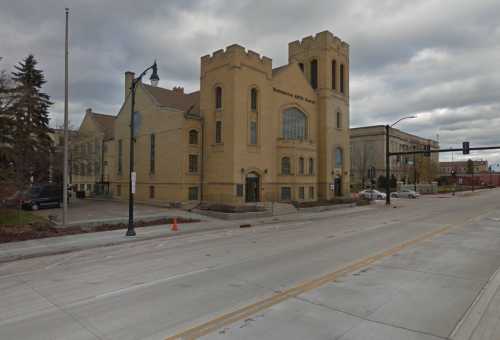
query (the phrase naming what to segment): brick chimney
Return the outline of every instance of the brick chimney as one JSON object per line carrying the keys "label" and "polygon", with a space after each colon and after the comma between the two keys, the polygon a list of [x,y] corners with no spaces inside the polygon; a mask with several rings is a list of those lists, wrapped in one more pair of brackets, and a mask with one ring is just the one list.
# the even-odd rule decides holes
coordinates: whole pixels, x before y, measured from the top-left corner
{"label": "brick chimney", "polygon": [[135,77],[135,73],[134,72],[126,71],[125,74],[124,96],[124,100],[126,99],[130,92],[130,88]]}
{"label": "brick chimney", "polygon": [[180,86],[177,86],[173,87],[173,92],[178,95],[183,95],[184,93],[184,88]]}

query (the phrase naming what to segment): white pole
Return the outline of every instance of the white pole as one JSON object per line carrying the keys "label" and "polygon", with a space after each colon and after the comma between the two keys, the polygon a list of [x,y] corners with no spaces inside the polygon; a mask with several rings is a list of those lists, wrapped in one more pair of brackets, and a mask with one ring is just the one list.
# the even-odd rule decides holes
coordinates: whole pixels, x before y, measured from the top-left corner
{"label": "white pole", "polygon": [[65,33],[65,91],[64,114],[64,153],[63,176],[63,225],[67,224],[68,197],[68,138],[68,74],[68,24],[69,8],[66,8],[65,11],[66,20]]}

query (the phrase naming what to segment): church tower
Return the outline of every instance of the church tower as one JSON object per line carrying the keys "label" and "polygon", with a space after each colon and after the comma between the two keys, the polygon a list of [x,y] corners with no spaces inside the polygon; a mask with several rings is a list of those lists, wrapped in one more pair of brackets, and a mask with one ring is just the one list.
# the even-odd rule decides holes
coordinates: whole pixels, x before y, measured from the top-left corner
{"label": "church tower", "polygon": [[318,199],[327,199],[350,194],[350,158],[349,135],[349,45],[328,31],[323,31],[313,37],[309,36],[299,41],[289,42],[289,63],[297,63],[303,72],[317,95],[317,102],[318,118],[316,122],[318,134],[317,146],[318,172]]}

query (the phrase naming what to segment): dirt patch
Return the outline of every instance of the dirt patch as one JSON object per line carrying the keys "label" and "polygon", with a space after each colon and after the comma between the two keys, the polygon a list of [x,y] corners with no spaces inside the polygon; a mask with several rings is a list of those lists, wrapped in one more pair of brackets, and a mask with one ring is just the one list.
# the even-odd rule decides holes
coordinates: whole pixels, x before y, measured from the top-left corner
{"label": "dirt patch", "polygon": [[[48,222],[34,222],[36,223],[24,224],[10,224],[0,225],[0,243],[11,242],[60,236],[80,234],[107,231],[127,228],[127,224],[123,223],[115,224],[105,224],[94,226],[85,226],[55,227]],[[145,222],[143,221],[139,221],[134,224],[135,227],[142,227],[166,224],[171,224],[174,220],[171,218],[163,218]],[[177,223],[188,223],[197,222],[199,220],[183,218],[177,218]]]}

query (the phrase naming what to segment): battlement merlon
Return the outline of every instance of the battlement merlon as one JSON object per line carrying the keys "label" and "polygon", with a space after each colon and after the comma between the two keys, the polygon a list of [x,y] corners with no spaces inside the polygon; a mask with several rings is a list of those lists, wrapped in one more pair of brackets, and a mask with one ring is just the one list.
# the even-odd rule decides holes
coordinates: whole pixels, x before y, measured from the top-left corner
{"label": "battlement merlon", "polygon": [[318,49],[323,49],[327,48],[331,46],[335,49],[339,50],[340,53],[349,56],[349,44],[343,41],[329,31],[322,31],[314,36],[310,36],[304,37],[301,41],[297,40],[289,43],[289,57],[294,56],[301,53],[305,50]]}
{"label": "battlement merlon", "polygon": [[210,55],[201,56],[201,73],[202,75],[207,72],[221,67],[228,64],[232,67],[240,67],[243,65],[265,72],[270,78],[272,74],[272,59],[261,55],[251,50],[247,51],[244,47],[234,43],[233,45],[227,46],[225,51],[221,49],[214,52]]}

